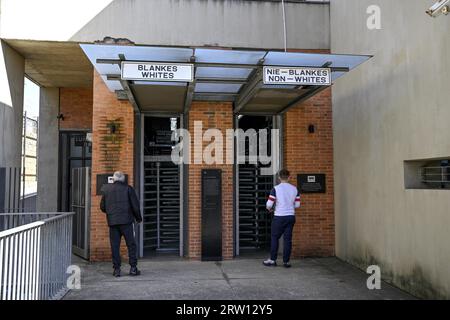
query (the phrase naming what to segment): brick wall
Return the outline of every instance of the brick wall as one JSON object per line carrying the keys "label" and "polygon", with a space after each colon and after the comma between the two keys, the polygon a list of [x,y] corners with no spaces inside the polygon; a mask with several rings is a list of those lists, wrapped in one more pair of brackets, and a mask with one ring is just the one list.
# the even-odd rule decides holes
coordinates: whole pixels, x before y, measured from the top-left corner
{"label": "brick wall", "polygon": [[69,129],[90,130],[92,129],[93,105],[93,92],[92,88],[60,88],[60,113],[64,115],[64,120],[59,120],[60,129],[65,130]]}
{"label": "brick wall", "polygon": [[[134,128],[134,114],[132,105],[127,101],[119,101],[114,93],[110,92],[97,72],[94,70],[93,99],[93,145],[92,168],[92,191],[90,255],[91,261],[110,261],[111,255],[109,240],[109,231],[106,220],[106,215],[99,210],[99,205],[101,197],[96,196],[96,176],[99,174],[109,173],[119,169],[129,176],[129,183],[133,186]],[[110,127],[111,123],[116,124],[117,130],[115,134],[111,134]]]}
{"label": "brick wall", "polygon": [[[294,257],[315,256],[334,256],[335,248],[334,196],[333,163],[333,142],[331,88],[326,90],[287,112],[285,119],[284,150],[285,167],[289,169],[293,177],[292,183],[297,184],[296,175],[302,173],[321,173],[326,174],[326,194],[302,194],[302,206],[297,213],[297,222],[294,229],[293,252]],[[312,123],[317,128],[314,134],[309,134],[308,127]]]}
{"label": "brick wall", "polygon": [[[222,169],[222,240],[223,246],[222,250],[224,260],[233,258],[233,165],[226,164],[220,165],[208,165],[194,164],[192,156],[192,164],[189,165],[189,187],[188,196],[189,200],[188,233],[188,257],[191,259],[200,259],[201,255],[201,169]],[[204,131],[210,128],[219,129],[225,134],[226,130],[233,128],[233,122],[232,103],[226,103],[194,102],[191,107],[189,115],[189,130],[191,133],[191,153],[194,153],[194,121],[202,121]],[[209,144],[204,142],[203,149]]]}

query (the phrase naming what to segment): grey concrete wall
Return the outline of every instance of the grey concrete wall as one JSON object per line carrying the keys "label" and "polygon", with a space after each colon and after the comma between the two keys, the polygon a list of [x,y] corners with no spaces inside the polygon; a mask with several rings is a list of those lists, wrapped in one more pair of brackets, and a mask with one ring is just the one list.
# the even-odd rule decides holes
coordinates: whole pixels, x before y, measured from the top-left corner
{"label": "grey concrete wall", "polygon": [[0,40],[0,167],[21,167],[21,153],[22,147],[21,143],[23,106],[24,84],[24,59],[4,42]]}
{"label": "grey concrete wall", "polygon": [[[127,38],[139,44],[191,46],[212,46],[258,48],[283,48],[284,44],[281,3],[272,1],[212,0],[115,0],[70,38],[71,41],[90,42],[102,39],[106,36]],[[286,7],[288,38],[288,47],[293,48],[322,49],[329,49],[329,4],[286,3]]]}
{"label": "grey concrete wall", "polygon": [[0,40],[0,167],[3,173],[0,176],[0,212],[13,212],[19,208],[21,155],[22,148],[23,108],[24,82],[24,59],[4,42]]}
{"label": "grey concrete wall", "polygon": [[[422,297],[450,298],[450,211],[450,191],[438,190],[409,190],[404,187],[404,160],[450,157],[450,142],[447,131],[450,114],[450,55],[450,17],[442,16],[437,19],[430,19],[424,12],[433,1],[409,0],[333,0],[331,4],[331,48],[334,53],[355,53],[374,54],[373,59],[337,82],[333,90],[336,227],[336,249],[338,257],[364,268],[371,264],[379,264],[385,278],[400,287]],[[367,7],[374,4],[381,7],[382,29],[371,31],[366,27]]]}
{"label": "grey concrete wall", "polygon": [[58,183],[59,145],[59,126],[57,117],[59,113],[59,88],[45,88],[41,87],[40,91],[39,130],[38,155],[38,181],[37,212],[56,212],[58,207]]}

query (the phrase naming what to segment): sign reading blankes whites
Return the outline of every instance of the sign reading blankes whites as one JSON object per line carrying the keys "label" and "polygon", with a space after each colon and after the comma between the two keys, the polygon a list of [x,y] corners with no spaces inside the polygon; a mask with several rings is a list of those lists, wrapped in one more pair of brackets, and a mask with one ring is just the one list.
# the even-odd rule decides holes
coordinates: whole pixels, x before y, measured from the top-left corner
{"label": "sign reading blankes whites", "polygon": [[287,67],[265,66],[263,71],[264,77],[264,84],[273,85],[300,85],[323,86],[327,86],[331,85],[331,68],[318,68],[296,67]]}
{"label": "sign reading blankes whites", "polygon": [[122,70],[121,78],[124,80],[145,81],[168,82],[193,82],[194,73],[193,70],[194,68],[192,64],[163,63],[143,62],[128,62],[124,61],[121,65],[121,72]]}

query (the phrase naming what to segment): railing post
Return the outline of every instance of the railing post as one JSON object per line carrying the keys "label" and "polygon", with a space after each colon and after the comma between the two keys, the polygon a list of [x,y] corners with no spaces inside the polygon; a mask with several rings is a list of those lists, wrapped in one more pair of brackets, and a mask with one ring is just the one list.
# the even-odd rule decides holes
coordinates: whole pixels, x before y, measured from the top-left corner
{"label": "railing post", "polygon": [[3,289],[4,291],[3,281],[2,276],[3,278],[3,272],[4,254],[3,250],[4,246],[4,239],[1,239],[0,237],[0,298],[4,297],[3,296]]}

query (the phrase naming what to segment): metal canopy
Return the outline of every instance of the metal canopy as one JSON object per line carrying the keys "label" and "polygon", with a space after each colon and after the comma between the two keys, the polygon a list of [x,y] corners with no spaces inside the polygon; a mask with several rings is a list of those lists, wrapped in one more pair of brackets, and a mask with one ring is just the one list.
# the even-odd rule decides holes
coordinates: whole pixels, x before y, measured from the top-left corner
{"label": "metal canopy", "polygon": [[[241,114],[282,114],[294,106],[327,88],[327,86],[268,85],[263,84],[263,66],[292,67],[326,67],[331,69],[332,82],[372,57],[365,55],[351,55],[321,54],[266,51],[223,50],[203,48],[190,48],[104,45],[81,44],[81,47],[110,90],[117,93],[119,99],[127,97],[134,106],[137,112],[174,112],[178,113],[187,112],[192,101],[228,101],[234,103],[234,112]],[[189,63],[194,65],[194,81],[189,83],[181,82],[122,81],[120,67],[122,61],[173,63]]]}

